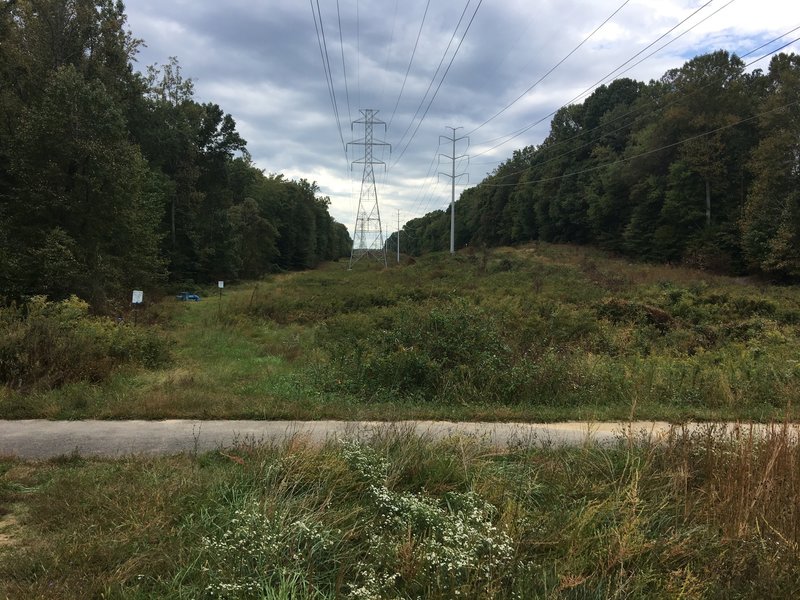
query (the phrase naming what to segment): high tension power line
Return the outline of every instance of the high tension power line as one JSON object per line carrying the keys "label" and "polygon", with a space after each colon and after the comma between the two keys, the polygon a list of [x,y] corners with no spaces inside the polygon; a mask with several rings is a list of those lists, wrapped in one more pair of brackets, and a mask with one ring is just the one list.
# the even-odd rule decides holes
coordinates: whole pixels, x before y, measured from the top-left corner
{"label": "high tension power line", "polygon": [[310,0],[311,9],[318,41],[322,62],[330,99],[342,147],[346,154],[346,147],[342,131],[340,118],[333,80],[326,40],[322,20],[322,16],[319,10],[319,2],[317,0],[316,9],[314,0]]}
{"label": "high tension power line", "polygon": [[[562,105],[561,107],[571,104],[590,92],[605,81],[611,78],[650,48],[669,35],[676,29],[691,19],[712,3],[714,0],[709,0],[702,5],[682,20],[644,48],[639,51],[605,76],[587,88],[582,92]],[[487,140],[484,144],[491,143],[498,139],[502,139],[502,141],[485,150],[480,152],[475,156],[481,156],[510,142],[544,121],[549,118],[555,115],[558,108],[547,115],[528,125],[507,135],[491,140]],[[713,14],[715,14],[731,4],[735,0],[731,0]],[[659,50],[679,39],[675,38],[664,45]],[[691,27],[691,30],[704,21],[700,21]],[[656,53],[652,52],[648,57]]]}

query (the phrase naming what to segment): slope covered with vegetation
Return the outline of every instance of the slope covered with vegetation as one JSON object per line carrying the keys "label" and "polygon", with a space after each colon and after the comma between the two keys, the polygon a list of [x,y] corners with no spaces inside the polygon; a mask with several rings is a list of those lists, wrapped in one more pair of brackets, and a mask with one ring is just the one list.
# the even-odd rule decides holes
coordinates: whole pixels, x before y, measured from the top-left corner
{"label": "slope covered with vegetation", "polygon": [[[648,84],[624,78],[598,88],[582,103],[566,106],[555,112],[547,138],[539,145],[518,150],[476,186],[464,191],[456,204],[456,248],[516,244],[535,240],[589,244],[651,261],[678,263],[730,273],[764,273],[776,278],[799,279],[800,271],[800,59],[795,53],[774,55],[766,71],[748,69],[744,60],[723,50],[697,57]],[[401,231],[404,247],[413,254],[449,248],[449,208],[408,222]],[[394,247],[394,236],[386,244]]]}
{"label": "slope covered with vegetation", "polygon": [[[800,380],[800,294],[797,289],[719,276],[682,268],[632,264],[593,249],[539,244],[521,248],[429,255],[385,271],[362,261],[350,272],[343,263],[330,263],[320,270],[274,276],[208,296],[198,303],[181,303],[171,297],[119,325],[83,314],[72,305],[41,305],[26,319],[24,311],[2,313],[0,417],[209,417],[391,419],[407,417],[504,420],[656,418],[661,419],[796,419]],[[78,372],[78,359],[67,378],[54,375],[81,346],[92,356],[110,347],[115,361],[102,375]]]}

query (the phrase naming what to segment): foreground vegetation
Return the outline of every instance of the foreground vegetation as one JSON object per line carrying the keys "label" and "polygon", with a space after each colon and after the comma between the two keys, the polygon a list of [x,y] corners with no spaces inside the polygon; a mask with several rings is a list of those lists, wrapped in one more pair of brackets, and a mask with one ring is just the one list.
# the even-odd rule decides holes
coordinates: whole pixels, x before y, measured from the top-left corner
{"label": "foreground vegetation", "polygon": [[[170,297],[120,324],[77,313],[69,302],[33,310],[2,313],[0,417],[84,418],[364,418],[386,420],[409,418],[523,420],[656,418],[677,421],[688,419],[740,419],[764,421],[797,418],[796,400],[800,395],[800,296],[797,289],[709,275],[695,270],[628,263],[588,249],[540,244],[522,248],[428,256],[384,271],[362,262],[351,272],[335,262],[320,271],[282,275],[206,297],[200,303],[179,303]],[[81,372],[81,357],[106,356],[114,357],[102,363],[108,370]],[[69,376],[56,376],[69,367]]]}
{"label": "foreground vegetation", "polygon": [[0,596],[12,598],[458,598],[790,598],[800,587],[800,447],[780,428],[761,441],[744,432],[710,430],[690,435],[677,430],[659,445],[622,439],[615,447],[493,449],[474,439],[458,438],[435,443],[390,428],[367,441],[332,442],[319,449],[294,438],[281,447],[242,446],[205,455],[107,462],[69,457],[43,464],[0,461]]}

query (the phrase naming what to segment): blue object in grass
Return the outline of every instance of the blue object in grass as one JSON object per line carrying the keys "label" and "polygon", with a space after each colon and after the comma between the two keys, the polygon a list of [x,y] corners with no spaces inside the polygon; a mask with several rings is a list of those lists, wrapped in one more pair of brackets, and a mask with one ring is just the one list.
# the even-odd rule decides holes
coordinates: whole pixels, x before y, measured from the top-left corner
{"label": "blue object in grass", "polygon": [[175,297],[181,301],[196,301],[194,302],[201,301],[199,295],[187,292],[181,292]]}

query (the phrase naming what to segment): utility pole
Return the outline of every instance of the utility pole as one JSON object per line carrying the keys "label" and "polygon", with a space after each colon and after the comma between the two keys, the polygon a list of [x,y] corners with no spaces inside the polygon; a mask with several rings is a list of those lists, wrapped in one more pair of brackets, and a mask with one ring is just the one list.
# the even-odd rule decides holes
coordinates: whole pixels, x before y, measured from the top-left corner
{"label": "utility pole", "polygon": [[360,160],[352,161],[352,164],[364,164],[362,180],[354,232],[354,237],[348,269],[352,269],[353,265],[364,256],[371,256],[387,267],[386,252],[384,244],[373,165],[378,164],[386,166],[384,162],[373,158],[373,146],[387,146],[391,149],[390,144],[372,139],[374,125],[383,125],[385,131],[386,123],[375,118],[378,111],[370,109],[360,110],[363,118],[352,122],[351,129],[357,124],[364,124],[364,137],[347,145],[364,145],[364,157]]}
{"label": "utility pole", "polygon": [[438,156],[450,159],[452,163],[452,169],[450,174],[442,173],[438,173],[451,179],[451,201],[450,205],[451,219],[450,252],[453,255],[455,251],[455,219],[454,214],[455,192],[455,185],[456,179],[465,175],[469,176],[466,172],[456,175],[455,170],[455,164],[457,159],[468,158],[467,155],[456,156],[456,142],[466,139],[469,145],[469,139],[466,135],[459,138],[456,137],[456,131],[463,127],[456,127],[447,126],[452,132],[452,137],[443,136],[439,136],[440,142],[442,138],[452,142],[452,157],[442,153]]}
{"label": "utility pole", "polygon": [[397,213],[397,262],[399,265],[400,261],[400,212],[398,208]]}

